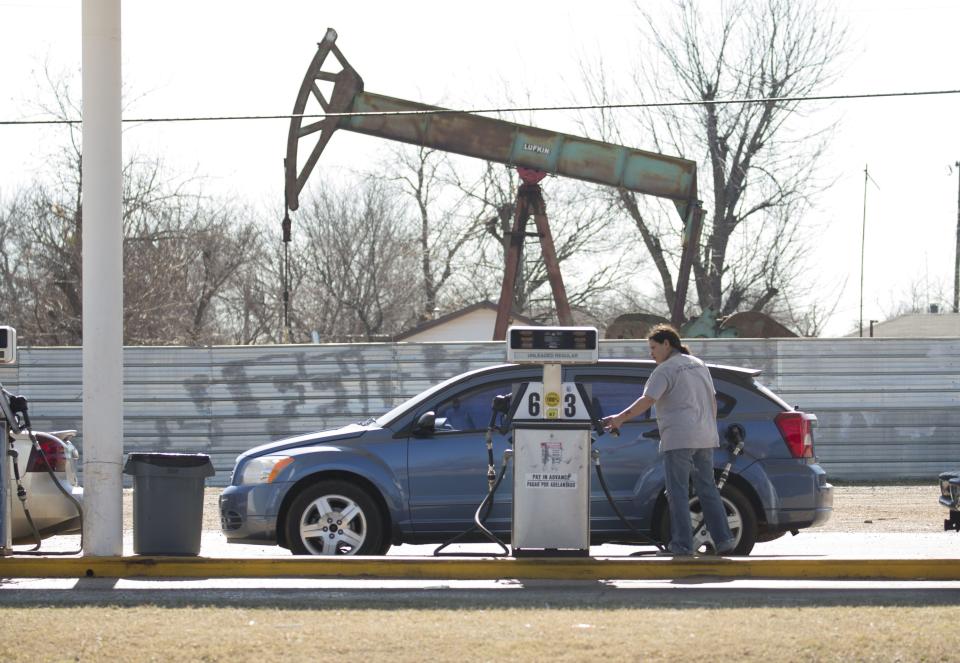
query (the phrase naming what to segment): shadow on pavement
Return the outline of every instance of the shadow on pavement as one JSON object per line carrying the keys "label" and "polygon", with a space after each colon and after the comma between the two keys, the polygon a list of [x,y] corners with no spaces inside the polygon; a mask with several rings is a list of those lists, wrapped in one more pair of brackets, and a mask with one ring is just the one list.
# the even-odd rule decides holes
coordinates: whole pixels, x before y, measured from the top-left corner
{"label": "shadow on pavement", "polygon": [[885,588],[882,583],[843,583],[838,587],[792,587],[787,583],[730,586],[738,583],[717,583],[714,578],[700,582],[632,582],[616,583],[581,581],[490,582],[488,586],[465,587],[455,582],[368,581],[327,581],[289,579],[288,583],[251,583],[243,581],[220,581],[212,587],[208,580],[125,580],[95,578],[58,581],[47,587],[39,587],[31,580],[0,580],[0,602],[9,607],[143,606],[174,607],[265,607],[283,609],[473,609],[523,608],[540,609],[602,608],[607,609],[833,607],[887,606],[891,607],[960,606],[960,592],[956,583],[911,583]]}

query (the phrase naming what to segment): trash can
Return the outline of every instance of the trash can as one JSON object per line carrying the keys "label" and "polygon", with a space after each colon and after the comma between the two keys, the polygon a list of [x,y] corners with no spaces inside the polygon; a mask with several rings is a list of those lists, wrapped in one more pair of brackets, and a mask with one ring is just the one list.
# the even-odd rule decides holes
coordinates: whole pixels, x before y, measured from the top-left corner
{"label": "trash can", "polygon": [[214,475],[215,471],[207,454],[153,453],[130,453],[127,458],[123,472],[134,477],[133,500],[133,551],[139,555],[198,555],[200,550],[205,478]]}

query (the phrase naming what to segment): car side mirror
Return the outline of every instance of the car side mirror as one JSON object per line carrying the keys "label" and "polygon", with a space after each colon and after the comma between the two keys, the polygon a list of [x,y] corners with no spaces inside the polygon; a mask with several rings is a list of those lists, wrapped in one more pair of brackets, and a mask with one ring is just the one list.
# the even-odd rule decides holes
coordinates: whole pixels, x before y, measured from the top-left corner
{"label": "car side mirror", "polygon": [[421,415],[417,420],[413,430],[414,434],[431,434],[435,431],[436,421],[436,415],[434,411],[427,411]]}

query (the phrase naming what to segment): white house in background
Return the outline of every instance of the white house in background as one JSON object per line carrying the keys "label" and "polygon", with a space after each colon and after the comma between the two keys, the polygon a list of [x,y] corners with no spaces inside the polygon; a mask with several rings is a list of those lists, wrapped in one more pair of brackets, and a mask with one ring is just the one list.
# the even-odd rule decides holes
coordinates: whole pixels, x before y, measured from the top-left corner
{"label": "white house in background", "polygon": [[[932,313],[915,313],[905,314],[873,325],[873,337],[886,338],[924,338],[947,337],[960,338],[960,313]],[[865,324],[863,336],[868,337],[870,333],[870,326]],[[847,336],[858,337],[859,333],[855,332]]]}
{"label": "white house in background", "polygon": [[[483,301],[420,324],[394,337],[394,341],[416,342],[492,341],[498,307],[490,301]],[[526,317],[521,315],[512,315],[509,324],[526,325],[537,324]]]}

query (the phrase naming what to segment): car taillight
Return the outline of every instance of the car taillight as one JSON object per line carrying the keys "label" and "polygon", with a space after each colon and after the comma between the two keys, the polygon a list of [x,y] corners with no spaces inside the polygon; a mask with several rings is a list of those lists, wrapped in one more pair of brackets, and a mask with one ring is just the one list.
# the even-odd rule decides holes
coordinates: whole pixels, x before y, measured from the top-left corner
{"label": "car taillight", "polygon": [[806,458],[813,457],[813,440],[810,423],[803,412],[795,411],[782,412],[775,417],[775,422],[783,437],[792,456],[796,458]]}
{"label": "car taillight", "polygon": [[27,472],[47,472],[47,467],[44,461],[44,456],[54,472],[62,472],[66,470],[67,455],[66,448],[59,439],[44,433],[36,433],[38,443],[43,452],[43,456],[32,446],[26,469]]}

